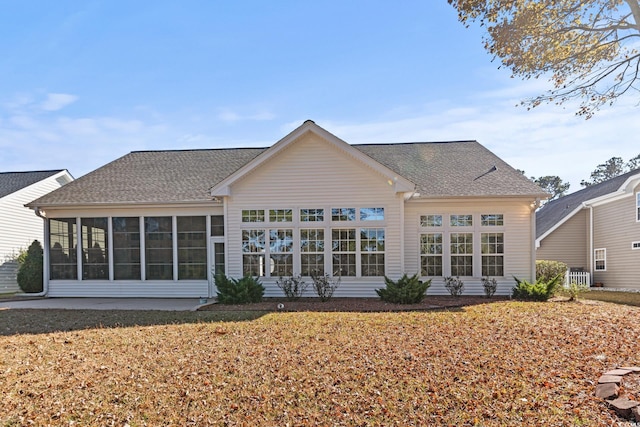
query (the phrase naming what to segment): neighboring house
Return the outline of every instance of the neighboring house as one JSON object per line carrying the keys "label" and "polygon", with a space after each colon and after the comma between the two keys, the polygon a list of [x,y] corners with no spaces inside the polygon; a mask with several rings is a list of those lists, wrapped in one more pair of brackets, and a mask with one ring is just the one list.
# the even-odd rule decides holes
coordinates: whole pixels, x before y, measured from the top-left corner
{"label": "neighboring house", "polygon": [[33,211],[23,206],[28,202],[60,187],[74,179],[66,170],[53,170],[51,171],[14,172],[6,172],[0,173],[0,293],[7,293],[19,290],[16,280],[17,264],[14,259],[22,249],[26,249],[36,239],[43,243],[43,220],[34,215]]}
{"label": "neighboring house", "polygon": [[29,204],[48,218],[45,263],[45,283],[49,296],[185,297],[215,296],[214,273],[223,273],[235,279],[247,274],[260,277],[268,296],[283,296],[275,282],[280,276],[301,275],[309,282],[311,273],[342,277],[336,296],[376,296],[375,289],[384,287],[384,275],[396,280],[404,273],[419,273],[424,280],[434,278],[429,294],[446,294],[442,276],[457,275],[464,279],[467,294],[482,294],[481,276],[497,277],[499,294],[508,294],[514,283],[513,276],[531,280],[535,273],[535,207],[540,198],[548,197],[539,187],[475,141],[432,143],[350,145],[309,120],[269,148],[251,148],[132,152]]}
{"label": "neighboring house", "polygon": [[555,260],[564,262],[573,270],[583,270],[590,273],[592,283],[601,283],[606,287],[640,289],[640,168],[598,184],[591,186],[548,203],[537,214],[536,259]]}

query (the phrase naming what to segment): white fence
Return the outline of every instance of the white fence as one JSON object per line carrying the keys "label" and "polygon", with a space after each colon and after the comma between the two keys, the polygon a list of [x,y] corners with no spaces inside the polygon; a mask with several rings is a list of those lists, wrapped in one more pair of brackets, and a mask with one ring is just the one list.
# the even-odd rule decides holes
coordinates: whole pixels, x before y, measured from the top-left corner
{"label": "white fence", "polygon": [[565,287],[572,283],[575,283],[579,285],[583,285],[590,286],[591,284],[591,278],[589,272],[577,272],[567,271],[565,278]]}

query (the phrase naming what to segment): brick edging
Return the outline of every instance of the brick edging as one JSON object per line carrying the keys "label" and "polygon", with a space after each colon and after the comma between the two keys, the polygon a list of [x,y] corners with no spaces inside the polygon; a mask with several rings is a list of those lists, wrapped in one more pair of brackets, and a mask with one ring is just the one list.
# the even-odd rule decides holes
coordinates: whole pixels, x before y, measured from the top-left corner
{"label": "brick edging", "polygon": [[640,422],[640,402],[629,399],[623,395],[619,394],[620,387],[623,382],[623,378],[627,375],[640,375],[640,367],[634,366],[623,366],[603,373],[599,379],[595,391],[595,396],[604,400],[610,408],[614,409],[619,416],[628,419],[635,419],[636,422]]}

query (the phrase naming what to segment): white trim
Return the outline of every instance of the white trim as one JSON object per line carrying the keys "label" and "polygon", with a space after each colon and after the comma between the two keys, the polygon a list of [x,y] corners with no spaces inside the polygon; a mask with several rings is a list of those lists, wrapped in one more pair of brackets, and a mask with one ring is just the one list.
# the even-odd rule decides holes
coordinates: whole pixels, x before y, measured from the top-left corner
{"label": "white trim", "polygon": [[[593,251],[593,256],[594,270],[600,272],[607,271],[606,266],[607,268],[607,259],[606,248],[595,248]],[[604,261],[604,268],[602,269],[598,269],[597,266],[597,261]],[[597,259],[596,255],[598,251],[602,251],[604,255],[604,258]]]}

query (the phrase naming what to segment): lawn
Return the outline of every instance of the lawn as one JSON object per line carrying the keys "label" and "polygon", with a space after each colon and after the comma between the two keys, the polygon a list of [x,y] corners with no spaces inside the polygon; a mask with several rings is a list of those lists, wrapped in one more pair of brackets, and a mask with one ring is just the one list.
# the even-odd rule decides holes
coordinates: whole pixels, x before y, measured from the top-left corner
{"label": "lawn", "polygon": [[640,306],[640,293],[638,292],[603,291],[595,289],[593,289],[588,292],[581,294],[580,298],[610,302],[620,304],[636,306]]}
{"label": "lawn", "polygon": [[193,313],[0,310],[0,402],[0,425],[196,425],[297,426],[304,425],[457,425],[509,426],[514,425],[617,425],[618,419],[593,395],[598,377],[606,370],[622,365],[639,365],[640,308],[596,302],[568,302],[528,303],[504,301],[433,312],[375,313],[309,312],[291,313],[239,312],[199,312]]}

